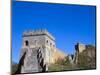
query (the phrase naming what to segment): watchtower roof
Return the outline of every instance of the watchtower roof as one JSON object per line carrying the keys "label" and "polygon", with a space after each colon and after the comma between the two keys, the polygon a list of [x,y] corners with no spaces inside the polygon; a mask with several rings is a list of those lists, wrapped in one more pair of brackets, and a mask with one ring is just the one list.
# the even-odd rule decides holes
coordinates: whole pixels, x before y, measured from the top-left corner
{"label": "watchtower roof", "polygon": [[55,41],[55,38],[45,29],[40,29],[38,30],[32,30],[26,31],[23,33],[23,37],[34,36],[39,36],[46,35],[47,36],[54,41]]}

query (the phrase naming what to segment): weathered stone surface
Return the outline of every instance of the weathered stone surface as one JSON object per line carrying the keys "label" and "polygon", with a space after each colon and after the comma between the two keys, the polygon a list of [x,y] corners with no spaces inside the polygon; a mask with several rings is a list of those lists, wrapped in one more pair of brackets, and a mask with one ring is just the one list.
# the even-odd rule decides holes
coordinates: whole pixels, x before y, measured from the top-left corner
{"label": "weathered stone surface", "polygon": [[39,49],[32,48],[34,49],[29,49],[27,52],[26,56],[24,60],[24,67],[23,65],[21,73],[27,73],[34,72],[38,72],[39,70],[38,65],[37,54],[37,50]]}
{"label": "weathered stone surface", "polygon": [[34,31],[24,32],[23,36],[22,47],[21,52],[19,65],[18,72],[20,71],[20,73],[28,73],[39,72],[43,72],[48,71],[48,65],[55,62],[56,59],[60,58],[64,58],[65,54],[64,56],[63,53],[59,51],[58,50],[56,47],[55,43],[55,39],[50,33],[45,30],[38,30]]}

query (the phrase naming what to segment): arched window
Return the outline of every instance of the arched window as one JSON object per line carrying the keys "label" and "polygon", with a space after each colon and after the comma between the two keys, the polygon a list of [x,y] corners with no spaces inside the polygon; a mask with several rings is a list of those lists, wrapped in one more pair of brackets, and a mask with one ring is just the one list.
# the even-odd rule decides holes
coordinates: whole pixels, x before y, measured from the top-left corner
{"label": "arched window", "polygon": [[52,46],[52,43],[50,43],[50,46]]}
{"label": "arched window", "polygon": [[29,44],[28,40],[25,41],[25,46],[28,46]]}
{"label": "arched window", "polygon": [[48,43],[48,39],[46,42]]}
{"label": "arched window", "polygon": [[55,47],[55,45],[52,46]]}

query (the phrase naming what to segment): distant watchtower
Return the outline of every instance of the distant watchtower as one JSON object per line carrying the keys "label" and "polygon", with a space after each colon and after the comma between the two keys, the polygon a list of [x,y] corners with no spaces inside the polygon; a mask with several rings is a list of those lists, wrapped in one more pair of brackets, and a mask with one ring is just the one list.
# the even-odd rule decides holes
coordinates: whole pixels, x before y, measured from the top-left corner
{"label": "distant watchtower", "polygon": [[75,46],[76,51],[80,53],[84,51],[86,48],[87,47],[83,44],[79,43],[78,42]]}
{"label": "distant watchtower", "polygon": [[[55,39],[50,33],[45,30],[37,30],[33,31],[27,31],[23,33],[22,49],[21,52],[20,61],[22,62],[20,68],[21,66],[21,73],[37,72],[47,71],[48,69],[48,65],[53,62],[52,57],[53,54],[52,53],[56,51]],[[25,56],[22,60],[22,58],[25,53]]]}
{"label": "distant watchtower", "polygon": [[78,59],[79,55],[78,57],[79,53],[82,53],[86,48],[87,47],[83,44],[79,43],[78,42],[75,46],[76,53],[75,56],[76,54],[75,59],[75,63],[79,62],[78,61]]}

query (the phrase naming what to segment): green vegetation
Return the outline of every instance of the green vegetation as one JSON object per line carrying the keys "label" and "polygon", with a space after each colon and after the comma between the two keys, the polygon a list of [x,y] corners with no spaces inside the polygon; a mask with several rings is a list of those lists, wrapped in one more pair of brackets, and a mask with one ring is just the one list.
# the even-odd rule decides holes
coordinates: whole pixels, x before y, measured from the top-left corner
{"label": "green vegetation", "polygon": [[12,63],[11,74],[14,75],[15,75],[15,73],[17,70],[18,64],[13,62]]}
{"label": "green vegetation", "polygon": [[72,70],[75,65],[70,63],[70,61],[68,57],[67,57],[63,60],[60,59],[54,64],[49,65],[48,71],[61,71],[68,70]]}

